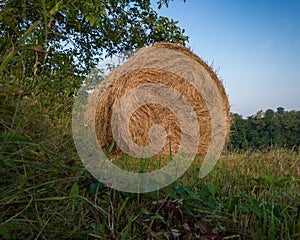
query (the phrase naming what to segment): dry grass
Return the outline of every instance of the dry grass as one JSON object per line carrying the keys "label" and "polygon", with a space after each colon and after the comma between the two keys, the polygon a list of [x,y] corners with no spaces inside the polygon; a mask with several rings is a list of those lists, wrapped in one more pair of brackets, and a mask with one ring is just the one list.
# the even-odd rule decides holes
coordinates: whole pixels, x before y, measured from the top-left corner
{"label": "dry grass", "polygon": [[[227,239],[282,239],[295,240],[300,238],[300,154],[287,149],[274,149],[265,152],[249,151],[240,154],[224,152],[215,168],[203,179],[197,178],[202,158],[198,157],[189,170],[177,181],[169,186],[156,192],[143,194],[130,194],[113,190],[98,182],[84,167],[76,153],[71,131],[71,114],[64,106],[56,105],[50,110],[41,104],[39,99],[30,99],[20,102],[18,111],[6,109],[5,118],[1,119],[0,152],[0,239],[7,239],[165,239],[175,232],[192,237],[192,239],[205,239],[207,233]],[[121,167],[138,171],[146,171],[159,168],[169,161],[169,157],[154,158],[142,161],[120,155],[116,162]],[[9,120],[14,118],[14,124]]]}
{"label": "dry grass", "polygon": [[[72,238],[129,239],[133,238],[142,239],[149,237],[153,239],[164,239],[163,235],[170,234],[168,226],[178,229],[179,232],[186,233],[180,222],[180,218],[174,218],[175,210],[170,211],[168,206],[173,204],[184,217],[190,227],[195,224],[195,228],[189,232],[194,237],[203,234],[197,226],[207,227],[211,231],[225,237],[236,237],[232,239],[298,239],[300,235],[299,229],[300,177],[300,155],[290,151],[281,149],[275,149],[269,152],[247,152],[243,154],[229,153],[224,153],[213,171],[204,179],[197,178],[199,168],[200,158],[194,162],[191,168],[175,183],[152,194],[129,194],[106,188],[86,172],[77,158],[72,164],[67,157],[73,155],[72,151],[65,150],[56,153],[44,152],[33,152],[37,146],[24,142],[14,146],[7,144],[6,151],[10,148],[20,148],[21,153],[15,150],[15,155],[10,157],[3,152],[6,157],[1,166],[1,196],[0,200],[1,216],[0,234],[4,240],[16,235],[20,239],[33,238],[51,239],[55,238],[66,239]],[[125,168],[132,169],[130,162],[123,159],[122,163]],[[141,167],[140,162],[138,170],[147,170],[147,165]]]}

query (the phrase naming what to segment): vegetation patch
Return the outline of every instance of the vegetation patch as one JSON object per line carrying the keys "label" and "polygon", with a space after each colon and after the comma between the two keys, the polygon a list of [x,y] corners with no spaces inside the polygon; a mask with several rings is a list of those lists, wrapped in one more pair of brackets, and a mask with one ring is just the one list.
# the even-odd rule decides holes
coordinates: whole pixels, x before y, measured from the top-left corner
{"label": "vegetation patch", "polygon": [[[71,130],[73,98],[76,94],[89,69],[97,63],[97,56],[108,55],[165,41],[185,44],[188,38],[178,26],[176,21],[158,15],[151,6],[150,1],[87,1],[83,0],[67,1],[26,1],[8,0],[0,3],[0,193],[0,239],[213,239],[300,239],[300,198],[299,111],[285,111],[281,107],[275,111],[261,112],[247,119],[235,114],[231,130],[230,143],[215,167],[205,179],[197,178],[203,158],[199,155],[183,176],[167,187],[151,193],[135,194],[117,191],[107,187],[97,180],[85,169],[76,151]],[[172,158],[157,157],[142,163],[123,155],[113,156],[109,145],[107,153],[119,167],[140,172],[160,168]],[[168,5],[169,1],[161,0],[159,6]]]}

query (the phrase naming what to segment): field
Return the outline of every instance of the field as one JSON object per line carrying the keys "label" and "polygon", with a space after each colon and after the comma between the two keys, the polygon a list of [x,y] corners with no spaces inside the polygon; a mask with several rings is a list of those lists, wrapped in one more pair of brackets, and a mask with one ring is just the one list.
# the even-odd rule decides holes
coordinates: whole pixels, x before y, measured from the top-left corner
{"label": "field", "polygon": [[[204,179],[197,178],[201,160],[195,162],[187,172],[177,181],[167,187],[153,193],[135,194],[121,192],[108,188],[91,176],[84,167],[76,153],[71,133],[71,118],[69,114],[62,112],[59,106],[54,106],[52,110],[44,110],[42,103],[19,101],[17,111],[7,109],[1,122],[3,130],[0,141],[0,239],[7,239],[300,239],[300,153],[285,149],[271,149],[267,151],[247,151],[240,153],[224,151],[213,171]],[[132,168],[132,161],[116,161],[125,168]],[[147,162],[138,166],[147,169]]]}
{"label": "field", "polygon": [[[300,240],[300,110],[287,110],[282,106],[264,111],[259,109],[255,115],[245,118],[237,113],[231,113],[223,82],[218,81],[219,63],[206,64],[183,45],[196,50],[178,20],[161,15],[160,8],[168,8],[170,0],[64,1],[27,1],[5,0],[0,3],[0,239],[112,239],[219,240],[223,239]],[[90,114],[81,110],[85,98],[101,81],[104,97],[101,105],[91,104],[90,112],[96,113],[96,128],[98,140],[107,148],[105,153],[118,167],[137,172],[148,172],[166,165],[173,158],[161,156],[149,159],[136,159],[116,151],[109,125],[117,97],[140,85],[142,91],[129,102],[120,102],[124,113],[129,116],[133,126],[130,130],[136,145],[148,144],[148,129],[155,123],[164,124],[177,131],[169,131],[169,146],[164,146],[165,153],[170,156],[175,152],[181,139],[189,139],[188,148],[198,141],[191,138],[198,125],[201,138],[198,153],[203,154],[210,145],[211,137],[225,129],[225,124],[231,136],[216,166],[204,179],[197,178],[204,156],[198,156],[187,171],[178,179],[162,189],[145,193],[127,193],[110,188],[92,176],[82,163],[76,150],[72,133],[72,110],[77,121],[85,117],[84,128],[89,129]],[[273,14],[264,2],[265,11],[259,7],[262,15],[258,15],[257,7],[240,6],[227,8],[224,4],[208,5],[198,1],[201,12],[215,14],[187,14],[194,19],[187,24],[200,30],[201,42],[207,38],[207,46],[201,44],[203,59],[211,59],[209,51],[214,44],[210,37],[220,41],[212,53],[217,55],[213,58],[227,60],[233,65],[231,76],[237,75],[239,80],[225,79],[242,87],[253,86],[262,93],[266,90],[268,79],[273,92],[274,83],[283,84],[282,79],[274,79],[273,68],[277,71],[285,69],[274,63],[282,63],[282,48],[274,48],[283,41],[272,41],[267,48],[252,54],[258,43],[251,36],[257,38],[262,26],[265,34],[271,25],[284,31],[277,36],[296,36],[295,6],[285,4],[284,13],[289,13],[288,20],[269,25],[270,20],[285,18],[281,13],[282,6],[272,3]],[[221,38],[215,38],[224,30],[210,24],[209,15],[220,21],[219,27],[234,23],[258,23],[257,27],[231,27],[233,40],[240,44],[229,44]],[[136,97],[142,101],[148,99],[148,106],[143,106],[134,113],[130,111]],[[277,96],[295,96],[284,90],[297,90],[295,83],[291,88],[279,89]],[[132,61],[131,55],[143,53],[137,49],[145,47],[147,53]],[[259,77],[263,85],[253,84],[258,73],[268,73]],[[177,105],[176,101],[187,102],[193,105],[186,111],[187,105]],[[110,63],[102,60],[113,55],[118,59]],[[177,94],[163,93],[168,85]],[[258,67],[265,67],[260,61],[269,62],[268,67],[261,72]],[[249,101],[260,100],[249,91]],[[247,78],[247,66],[251,71],[251,85]],[[226,110],[226,118],[213,118]],[[182,121],[175,113],[188,113]],[[82,101],[74,109],[75,96]],[[158,48],[154,51],[148,51],[154,42]],[[128,130],[126,126],[117,129],[119,135],[124,130]],[[194,16],[200,15],[204,20],[195,21]],[[115,68],[125,60],[130,60],[120,68]],[[151,92],[145,89],[145,85],[152,85]],[[238,61],[242,53],[247,61]],[[125,123],[123,116],[115,123]],[[221,5],[220,14],[214,8]],[[227,50],[215,54],[218,48]],[[158,89],[151,84],[161,83]],[[292,59],[293,55],[286,55],[285,59]],[[197,125],[189,126],[197,118]],[[73,131],[86,137],[78,129]],[[216,31],[212,35],[205,29]],[[248,61],[255,65],[242,65]],[[105,78],[116,82],[106,83]],[[177,13],[182,17],[183,8]],[[298,51],[286,51],[295,55]],[[261,21],[247,21],[255,18]],[[113,68],[113,73],[105,77]],[[288,76],[293,79],[289,71]],[[159,97],[160,101],[154,102]]]}

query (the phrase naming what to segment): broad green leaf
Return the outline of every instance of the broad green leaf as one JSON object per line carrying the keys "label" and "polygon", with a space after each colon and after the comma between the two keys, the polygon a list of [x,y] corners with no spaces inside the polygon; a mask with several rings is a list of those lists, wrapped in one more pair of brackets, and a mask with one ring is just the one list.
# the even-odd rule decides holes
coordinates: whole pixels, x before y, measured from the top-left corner
{"label": "broad green leaf", "polygon": [[79,196],[79,187],[77,182],[74,182],[71,188],[69,195],[70,196],[74,197]]}

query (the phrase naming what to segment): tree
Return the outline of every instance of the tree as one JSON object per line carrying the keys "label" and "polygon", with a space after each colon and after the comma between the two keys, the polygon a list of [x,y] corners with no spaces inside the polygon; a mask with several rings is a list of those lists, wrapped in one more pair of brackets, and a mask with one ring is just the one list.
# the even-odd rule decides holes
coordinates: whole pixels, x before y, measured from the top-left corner
{"label": "tree", "polygon": [[245,119],[244,120],[240,114],[232,114],[233,122],[231,129],[230,141],[231,145],[231,149],[236,150],[257,149],[267,149],[271,147],[283,147],[298,150],[300,145],[300,111],[286,111],[280,106],[275,113],[272,109],[268,109],[264,112],[260,111],[256,114]]}
{"label": "tree", "polygon": [[[79,76],[86,74],[97,62],[99,57],[106,55],[110,55],[127,50],[139,48],[160,41],[167,41],[185,44],[188,39],[184,34],[184,30],[179,28],[176,21],[158,15],[152,8],[149,0],[56,0],[42,0],[38,1],[32,0],[7,0],[0,4],[0,72],[2,72],[2,80],[6,81],[10,78],[22,86],[26,86],[26,91],[43,91],[51,88],[60,93],[67,89],[76,89],[81,80]],[[160,0],[159,5],[168,5],[169,0]],[[44,76],[39,78],[36,76]]]}
{"label": "tree", "polygon": [[282,115],[286,114],[285,113],[285,111],[284,107],[278,107],[277,110],[277,114]]}
{"label": "tree", "polygon": [[265,132],[266,137],[267,135],[269,146],[280,146],[282,142],[280,131],[281,131],[280,115],[275,113],[272,109],[269,109],[265,111],[264,118],[264,122],[266,123]]}
{"label": "tree", "polygon": [[230,148],[233,150],[241,150],[247,148],[248,143],[247,140],[247,134],[248,130],[247,128],[247,124],[246,120],[242,118],[242,116],[236,113],[235,113],[231,115],[232,121],[230,139]]}
{"label": "tree", "polygon": [[282,120],[282,125],[284,141],[284,145],[291,148],[298,147],[300,146],[300,112],[294,111],[290,111],[286,112],[283,119]]}

